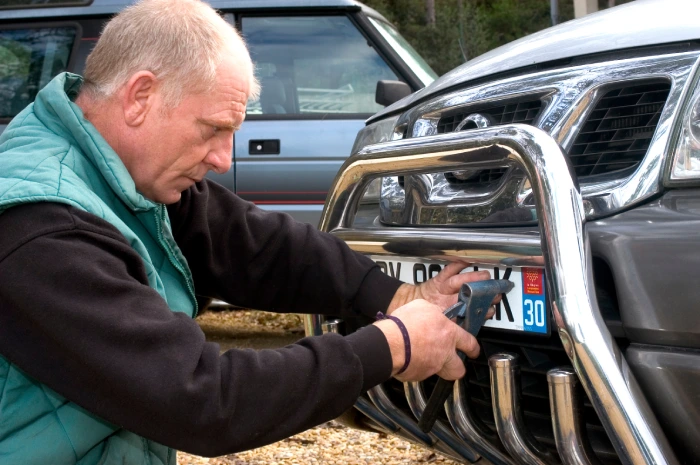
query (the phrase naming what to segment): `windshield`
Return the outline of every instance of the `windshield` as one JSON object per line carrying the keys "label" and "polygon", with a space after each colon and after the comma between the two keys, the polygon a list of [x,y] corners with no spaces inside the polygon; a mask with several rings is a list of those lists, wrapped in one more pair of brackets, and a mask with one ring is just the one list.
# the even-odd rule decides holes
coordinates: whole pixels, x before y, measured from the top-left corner
{"label": "windshield", "polygon": [[369,20],[377,29],[383,37],[399,55],[423,83],[426,86],[433,82],[438,76],[412,46],[401,36],[397,30],[390,25],[382,21],[370,17]]}

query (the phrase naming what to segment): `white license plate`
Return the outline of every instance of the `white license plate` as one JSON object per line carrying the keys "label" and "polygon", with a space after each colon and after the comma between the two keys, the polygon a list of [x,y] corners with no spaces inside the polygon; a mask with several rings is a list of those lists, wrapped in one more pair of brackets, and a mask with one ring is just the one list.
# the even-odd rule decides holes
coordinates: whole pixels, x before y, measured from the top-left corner
{"label": "white license plate", "polygon": [[[511,331],[542,334],[549,334],[548,316],[545,295],[544,269],[540,268],[530,268],[478,265],[469,267],[464,271],[483,270],[488,270],[492,278],[501,279],[507,279],[513,282],[514,286],[512,290],[502,297],[501,303],[496,306],[496,313],[492,319],[486,322],[484,326]],[[437,275],[446,263],[442,262],[402,257],[370,256],[380,267],[387,274],[407,283],[414,284],[419,284]]]}

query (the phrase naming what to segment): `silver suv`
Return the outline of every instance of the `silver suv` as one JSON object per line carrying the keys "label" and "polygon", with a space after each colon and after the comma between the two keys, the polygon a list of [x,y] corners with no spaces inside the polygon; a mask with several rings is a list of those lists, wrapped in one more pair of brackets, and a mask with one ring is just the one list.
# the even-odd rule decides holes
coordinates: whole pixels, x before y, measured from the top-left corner
{"label": "silver suv", "polygon": [[[385,271],[407,282],[419,283],[435,275],[448,261],[463,260],[515,284],[479,336],[480,358],[468,361],[468,375],[456,384],[442,416],[429,435],[416,426],[436,380],[404,384],[392,380],[369,391],[343,419],[354,426],[397,434],[466,463],[525,464],[628,464],[697,463],[700,459],[700,293],[695,272],[700,266],[700,3],[696,0],[639,0],[525,37],[473,60],[372,117],[356,139],[353,153],[336,178],[320,226],[345,240],[352,248],[371,256]],[[372,179],[382,179],[379,201],[372,205],[359,201]],[[307,334],[321,332],[323,319],[314,315],[307,320]],[[351,332],[369,322],[360,319],[344,321],[344,331]]]}

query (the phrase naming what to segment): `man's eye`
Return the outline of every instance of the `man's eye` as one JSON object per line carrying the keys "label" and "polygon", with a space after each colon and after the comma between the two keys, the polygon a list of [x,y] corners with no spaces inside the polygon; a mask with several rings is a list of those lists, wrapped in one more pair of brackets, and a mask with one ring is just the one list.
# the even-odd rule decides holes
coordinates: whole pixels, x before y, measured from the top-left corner
{"label": "man's eye", "polygon": [[207,136],[208,138],[212,138],[216,136],[221,130],[221,128],[213,126],[210,126]]}

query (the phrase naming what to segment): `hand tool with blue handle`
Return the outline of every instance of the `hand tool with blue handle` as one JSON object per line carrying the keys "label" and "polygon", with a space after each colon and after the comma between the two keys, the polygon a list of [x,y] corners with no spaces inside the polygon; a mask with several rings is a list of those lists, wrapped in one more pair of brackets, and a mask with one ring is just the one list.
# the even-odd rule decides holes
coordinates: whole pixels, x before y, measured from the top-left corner
{"label": "hand tool with blue handle", "polygon": [[[458,302],[444,311],[444,315],[450,319],[455,318],[455,322],[475,337],[486,320],[489,308],[496,296],[509,292],[513,287],[513,282],[506,280],[493,280],[488,280],[463,284],[460,290]],[[453,389],[454,381],[439,379],[435,386],[418,423],[421,430],[427,434],[431,431],[440,411]],[[460,351],[457,351],[459,358],[464,362],[466,355]]]}

